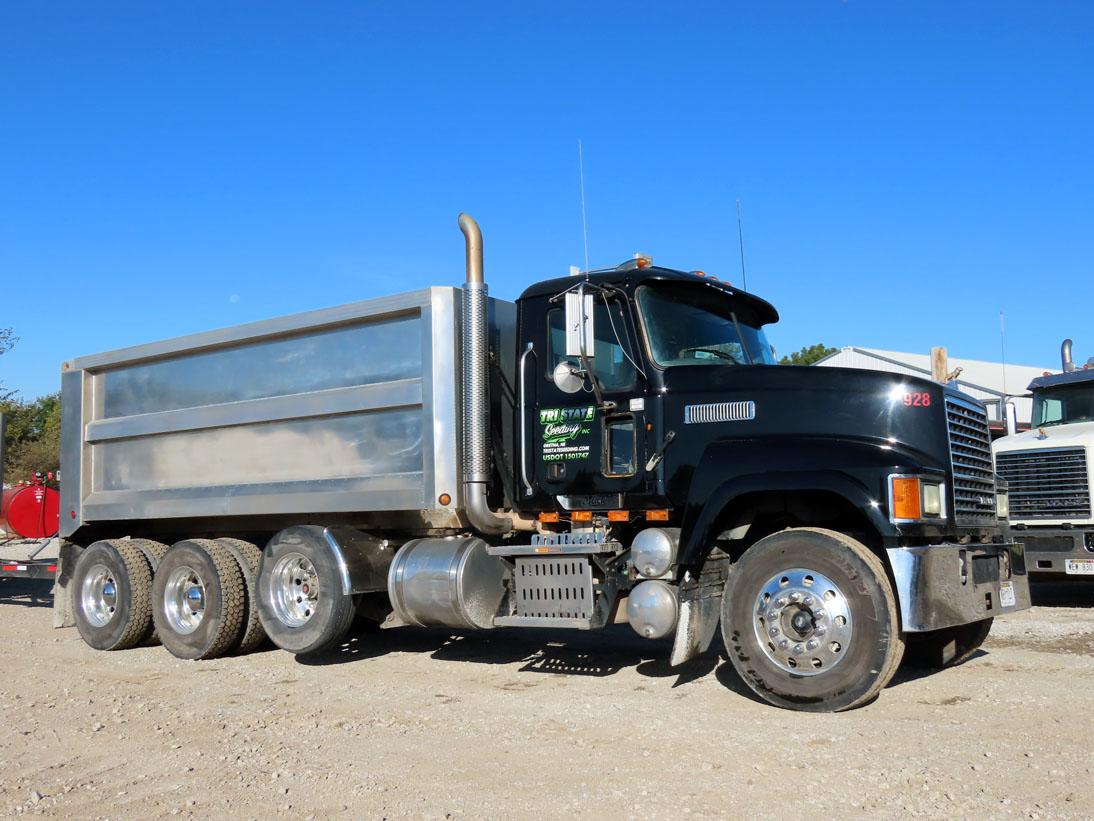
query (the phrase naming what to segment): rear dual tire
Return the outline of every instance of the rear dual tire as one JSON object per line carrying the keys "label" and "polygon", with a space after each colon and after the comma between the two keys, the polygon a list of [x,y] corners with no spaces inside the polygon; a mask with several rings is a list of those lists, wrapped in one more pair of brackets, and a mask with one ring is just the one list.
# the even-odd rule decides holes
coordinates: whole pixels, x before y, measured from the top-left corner
{"label": "rear dual tire", "polygon": [[122,650],[136,646],[149,639],[152,633],[152,598],[153,578],[151,565],[142,550],[130,540],[106,540],[92,543],[81,555],[76,564],[71,584],[73,592],[73,610],[78,631],[88,645],[98,650]]}
{"label": "rear dual tire", "polygon": [[240,565],[228,549],[214,540],[196,539],[182,541],[170,547],[161,561],[153,583],[153,616],[157,633],[164,647],[174,656],[184,659],[210,659],[223,655],[235,646],[242,635],[246,613],[246,582]]}

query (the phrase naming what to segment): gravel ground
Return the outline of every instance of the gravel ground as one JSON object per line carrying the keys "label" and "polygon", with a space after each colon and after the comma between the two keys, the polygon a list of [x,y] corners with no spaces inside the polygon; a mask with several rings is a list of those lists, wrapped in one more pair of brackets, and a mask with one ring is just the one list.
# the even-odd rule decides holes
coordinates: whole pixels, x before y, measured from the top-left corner
{"label": "gravel ground", "polygon": [[84,646],[75,629],[52,630],[48,583],[0,581],[0,813],[88,817],[495,817],[624,816],[628,817],[783,816],[787,810],[827,816],[1025,818],[1090,817],[1094,810],[1094,606],[1094,585],[1039,588],[1035,609],[998,621],[982,653],[959,668],[929,675],[905,669],[874,705],[838,715],[799,714],[770,708],[751,698],[724,658],[713,652],[680,670],[667,667],[668,645],[643,641],[624,627],[597,634],[521,631],[467,634],[405,629],[355,635],[339,650],[307,664],[274,649],[210,662],[177,661],[158,646],[105,654]]}

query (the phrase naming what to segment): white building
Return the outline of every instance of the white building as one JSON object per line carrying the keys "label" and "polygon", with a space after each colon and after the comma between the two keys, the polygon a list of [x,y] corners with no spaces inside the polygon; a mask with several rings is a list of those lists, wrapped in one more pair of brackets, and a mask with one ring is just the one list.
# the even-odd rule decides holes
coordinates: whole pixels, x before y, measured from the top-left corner
{"label": "white building", "polygon": [[[1032,413],[1032,400],[1023,397],[1030,382],[1049,369],[991,362],[951,357],[947,360],[950,373],[960,369],[956,382],[959,389],[985,403],[994,427],[1002,427],[1001,402],[1004,396],[1015,401],[1019,427],[1028,428]],[[852,347],[843,348],[814,364],[821,367],[841,367],[900,373],[931,379],[931,355]]]}

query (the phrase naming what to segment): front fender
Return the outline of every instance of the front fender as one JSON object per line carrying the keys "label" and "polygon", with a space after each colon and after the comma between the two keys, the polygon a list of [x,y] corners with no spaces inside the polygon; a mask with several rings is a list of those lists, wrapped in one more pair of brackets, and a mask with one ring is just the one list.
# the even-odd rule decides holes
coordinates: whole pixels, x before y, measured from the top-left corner
{"label": "front fender", "polygon": [[884,478],[893,472],[941,472],[941,468],[929,465],[927,456],[912,449],[848,439],[796,440],[791,444],[752,439],[712,443],[706,450],[693,475],[681,527],[680,566],[693,566],[701,562],[717,534],[712,531],[719,516],[728,505],[744,494],[762,492],[827,491],[842,497],[863,515],[884,538],[901,535],[889,520],[881,497]]}

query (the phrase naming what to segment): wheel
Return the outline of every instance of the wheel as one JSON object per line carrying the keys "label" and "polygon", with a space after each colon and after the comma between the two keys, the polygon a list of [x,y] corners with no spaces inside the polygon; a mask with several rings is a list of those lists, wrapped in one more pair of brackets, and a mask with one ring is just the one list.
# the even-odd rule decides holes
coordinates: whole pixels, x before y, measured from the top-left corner
{"label": "wheel", "polygon": [[775,706],[803,711],[828,712],[854,708],[873,700],[896,672],[905,648],[899,629],[896,599],[880,559],[859,542],[835,531],[802,527],[773,534],[752,545],[735,565],[724,590],[722,605],[722,631],[728,655],[739,675],[757,695]]}
{"label": "wheel", "polygon": [[912,633],[907,636],[906,662],[911,666],[929,669],[939,669],[959,665],[973,656],[987,637],[993,623],[993,617],[976,622],[922,633]]}
{"label": "wheel", "polygon": [[148,637],[152,629],[152,573],[146,558],[137,547],[125,540],[107,540],[93,543],[77,560],[71,584],[76,625],[81,636],[88,645],[98,650],[121,650],[136,646]]}
{"label": "wheel", "polygon": [[356,614],[357,597],[343,594],[340,575],[334,556],[320,539],[304,537],[283,538],[278,533],[263,553],[258,579],[258,601],[260,618],[268,636],[277,646],[294,654],[307,654],[319,652],[337,643],[346,633]]}
{"label": "wheel", "polygon": [[[154,579],[155,573],[160,561],[169,548],[166,544],[147,539],[127,539],[127,543],[138,548],[148,562]],[[153,625],[146,637],[141,643],[142,646],[156,646],[161,643]]]}
{"label": "wheel", "polygon": [[232,538],[220,538],[215,540],[231,553],[236,560],[244,578],[246,598],[246,611],[242,636],[237,647],[233,648],[235,653],[243,654],[253,651],[267,638],[259,618],[257,602],[257,574],[261,561],[262,551],[252,543]]}
{"label": "wheel", "polygon": [[166,544],[147,539],[128,539],[128,543],[138,548],[147,560],[154,576],[159,564],[169,548]]}
{"label": "wheel", "polygon": [[157,633],[164,647],[174,656],[184,659],[210,659],[222,655],[235,645],[242,634],[245,612],[245,583],[239,566],[230,552],[213,540],[195,539],[178,542],[167,551],[160,563],[153,583],[153,616]]}

